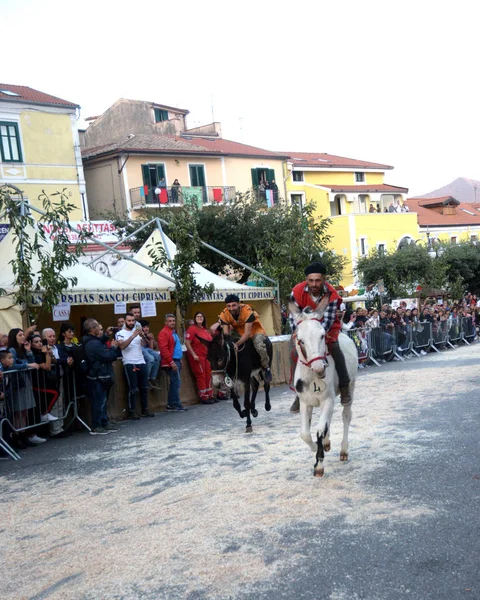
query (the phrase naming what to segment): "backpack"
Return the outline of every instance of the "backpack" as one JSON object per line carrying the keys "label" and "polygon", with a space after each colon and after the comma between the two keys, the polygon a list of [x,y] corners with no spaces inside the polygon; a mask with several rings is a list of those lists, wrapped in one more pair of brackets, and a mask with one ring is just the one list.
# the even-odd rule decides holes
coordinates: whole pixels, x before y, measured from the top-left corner
{"label": "backpack", "polygon": [[90,362],[88,360],[86,352],[86,345],[90,342],[95,340],[90,338],[83,343],[79,348],[79,351],[81,348],[81,354],[79,357],[80,370],[82,374],[86,376],[89,374],[91,366]]}

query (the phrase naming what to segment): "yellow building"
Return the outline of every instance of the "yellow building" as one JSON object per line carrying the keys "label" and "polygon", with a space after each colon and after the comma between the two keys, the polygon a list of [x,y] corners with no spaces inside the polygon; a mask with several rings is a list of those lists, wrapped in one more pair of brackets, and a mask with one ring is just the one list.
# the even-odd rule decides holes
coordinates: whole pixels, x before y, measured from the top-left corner
{"label": "yellow building", "polygon": [[384,183],[385,171],[394,168],[386,165],[341,157],[323,153],[308,153],[288,152],[290,158],[284,165],[287,199],[295,203],[315,202],[317,216],[332,219],[329,233],[332,237],[332,247],[337,254],[344,256],[347,260],[342,282],[343,287],[356,286],[355,268],[358,258],[367,255],[371,249],[376,248],[385,251],[395,250],[402,244],[418,238],[418,229],[416,215],[408,212],[403,212],[408,189]]}
{"label": "yellow building", "polygon": [[82,134],[82,155],[92,217],[100,217],[107,212],[128,213],[134,218],[140,209],[151,209],[189,202],[204,204],[234,199],[236,192],[246,192],[263,181],[275,182],[278,187],[276,198],[284,197],[283,163],[288,157],[283,153],[278,153],[223,139],[219,122],[187,130],[186,123],[187,110],[154,103],[121,99],[99,116],[88,119],[90,125]]}
{"label": "yellow building", "polygon": [[77,117],[78,105],[25,86],[0,84],[0,185],[11,184],[20,189],[31,204],[42,207],[37,198],[44,190],[47,195],[64,190],[69,200],[76,208],[71,215],[72,221],[88,218],[87,202],[77,125]]}

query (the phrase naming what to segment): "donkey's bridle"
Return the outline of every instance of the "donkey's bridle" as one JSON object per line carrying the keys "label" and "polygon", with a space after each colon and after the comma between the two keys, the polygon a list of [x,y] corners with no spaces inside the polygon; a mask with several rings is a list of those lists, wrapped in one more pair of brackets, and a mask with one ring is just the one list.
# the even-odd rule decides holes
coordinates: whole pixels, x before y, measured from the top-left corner
{"label": "donkey's bridle", "polygon": [[[314,358],[307,362],[300,359],[300,357],[299,356],[299,361],[304,365],[308,367],[312,367],[310,366],[315,362],[319,360],[326,360],[328,355],[326,353],[325,355],[319,356]],[[321,323],[323,322],[323,319],[318,318],[314,317],[312,317],[307,320],[313,320],[317,321]],[[301,320],[297,322],[297,326],[298,325],[304,321],[302,320]],[[303,351],[302,349],[302,353],[303,355]]]}
{"label": "donkey's bridle", "polygon": [[303,361],[300,358],[299,360],[301,363],[302,364],[308,367],[312,367],[310,366],[315,362],[319,360],[325,360],[327,359],[327,355],[322,355],[324,356],[318,356],[307,362]]}

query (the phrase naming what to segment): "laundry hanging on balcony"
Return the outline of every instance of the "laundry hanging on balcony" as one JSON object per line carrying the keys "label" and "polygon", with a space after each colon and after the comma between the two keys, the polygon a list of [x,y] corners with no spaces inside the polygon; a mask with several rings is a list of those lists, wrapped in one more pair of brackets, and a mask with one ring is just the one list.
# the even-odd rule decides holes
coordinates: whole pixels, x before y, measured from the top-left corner
{"label": "laundry hanging on balcony", "polygon": [[162,188],[160,189],[159,200],[160,204],[167,204],[168,202],[168,193],[166,188]]}
{"label": "laundry hanging on balcony", "polygon": [[274,206],[274,195],[273,190],[265,190],[265,192],[267,204],[268,207],[271,208]]}
{"label": "laundry hanging on balcony", "polygon": [[223,190],[220,188],[214,188],[213,191],[213,198],[214,202],[222,202],[223,198]]}

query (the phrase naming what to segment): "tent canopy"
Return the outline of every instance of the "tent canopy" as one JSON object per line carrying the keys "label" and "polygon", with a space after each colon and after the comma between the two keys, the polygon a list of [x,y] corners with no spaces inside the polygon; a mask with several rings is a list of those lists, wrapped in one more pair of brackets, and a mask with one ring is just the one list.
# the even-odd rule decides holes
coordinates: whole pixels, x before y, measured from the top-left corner
{"label": "tent canopy", "polygon": [[[226,296],[231,293],[237,294],[241,301],[264,300],[276,298],[274,288],[253,287],[228,280],[207,270],[198,263],[194,263],[193,267],[196,283],[201,286],[214,284],[214,294],[202,298],[201,302],[219,302],[224,301]],[[124,265],[117,271],[116,276],[123,281],[127,281],[134,285],[141,284],[158,289],[168,289],[173,290],[174,286],[157,274],[149,272],[130,261],[126,260]],[[158,244],[163,246],[168,256],[173,258],[177,252],[175,243],[159,229],[155,229],[134,257],[138,261],[147,266],[152,266],[153,260],[147,253]],[[169,276],[169,272],[165,268],[158,266],[154,270]]]}
{"label": "tent canopy", "polygon": [[[118,302],[139,302],[143,300],[153,300],[157,302],[170,302],[170,295],[167,289],[158,289],[145,285],[145,278],[136,285],[121,279],[107,277],[94,271],[80,262],[64,270],[63,276],[77,279],[77,284],[68,288],[62,295],[58,302],[66,302],[72,305],[97,304],[112,304]],[[11,230],[0,243],[0,249],[2,260],[0,267],[0,287],[7,291],[7,296],[12,296],[15,291],[13,270],[10,261],[15,258],[16,248],[16,241]],[[30,304],[34,306],[42,304],[42,292],[38,291],[31,294]],[[32,261],[32,270],[34,274],[39,274],[41,263],[39,256],[33,256]],[[41,239],[41,244],[44,251],[51,255],[53,251],[53,246]],[[27,234],[33,237],[35,231],[31,227]],[[38,278],[34,276],[34,286]],[[142,267],[136,267],[140,272]],[[5,296],[2,301],[8,301]]]}

